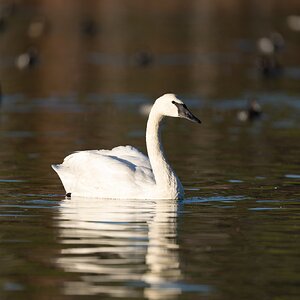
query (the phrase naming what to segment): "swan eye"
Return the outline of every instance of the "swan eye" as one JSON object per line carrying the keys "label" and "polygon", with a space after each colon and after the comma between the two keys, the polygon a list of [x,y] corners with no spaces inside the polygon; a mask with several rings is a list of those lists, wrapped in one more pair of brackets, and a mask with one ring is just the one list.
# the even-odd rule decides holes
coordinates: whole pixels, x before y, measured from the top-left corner
{"label": "swan eye", "polygon": [[172,101],[172,104],[176,104],[176,102],[174,101]]}

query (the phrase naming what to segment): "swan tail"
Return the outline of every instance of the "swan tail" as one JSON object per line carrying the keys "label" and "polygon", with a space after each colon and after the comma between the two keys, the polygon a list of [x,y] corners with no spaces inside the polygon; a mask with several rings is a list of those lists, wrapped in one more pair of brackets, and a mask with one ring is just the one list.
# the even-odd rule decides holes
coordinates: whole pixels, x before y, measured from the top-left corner
{"label": "swan tail", "polygon": [[61,165],[57,164],[52,164],[51,166],[54,171],[58,173],[59,167]]}
{"label": "swan tail", "polygon": [[66,194],[69,198],[71,196],[70,185],[70,179],[68,175],[65,171],[62,165],[58,164],[52,164],[51,166],[53,170],[57,173],[63,185],[66,192]]}

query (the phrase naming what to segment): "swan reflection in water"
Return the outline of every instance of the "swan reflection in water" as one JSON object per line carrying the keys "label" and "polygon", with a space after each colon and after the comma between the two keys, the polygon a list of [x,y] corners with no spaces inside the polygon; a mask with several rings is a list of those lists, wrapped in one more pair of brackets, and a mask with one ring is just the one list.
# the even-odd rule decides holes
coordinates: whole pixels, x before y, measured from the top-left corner
{"label": "swan reflection in water", "polygon": [[67,272],[80,274],[76,279],[65,283],[64,288],[64,293],[70,295],[88,295],[105,294],[110,296],[127,297],[138,297],[143,296],[148,299],[170,299],[182,292],[182,277],[180,269],[178,246],[176,239],[176,224],[178,208],[178,202],[173,200],[118,200],[73,198],[63,200],[60,207],[58,220],[59,234],[63,248],[56,263]]}

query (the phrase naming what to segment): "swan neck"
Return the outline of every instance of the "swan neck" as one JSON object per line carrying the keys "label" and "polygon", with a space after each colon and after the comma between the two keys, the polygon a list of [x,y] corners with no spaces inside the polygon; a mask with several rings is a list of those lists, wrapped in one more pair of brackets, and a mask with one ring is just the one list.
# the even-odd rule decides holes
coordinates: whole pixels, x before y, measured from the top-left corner
{"label": "swan neck", "polygon": [[168,187],[172,185],[176,185],[177,177],[168,163],[164,154],[163,146],[161,142],[161,127],[164,116],[157,112],[156,111],[154,106],[152,110],[151,110],[147,124],[146,135],[146,141],[148,154],[151,166],[155,177],[156,185],[161,186]]}

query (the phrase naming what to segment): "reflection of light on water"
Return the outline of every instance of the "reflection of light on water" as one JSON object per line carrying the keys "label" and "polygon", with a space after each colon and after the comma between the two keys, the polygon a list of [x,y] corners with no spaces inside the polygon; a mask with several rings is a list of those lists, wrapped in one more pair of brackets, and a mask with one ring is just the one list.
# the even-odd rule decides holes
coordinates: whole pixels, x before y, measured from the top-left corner
{"label": "reflection of light on water", "polygon": [[[171,200],[169,201],[157,201],[152,219],[148,221],[149,230],[148,233],[148,247],[146,255],[146,264],[149,268],[142,278],[151,286],[145,289],[145,295],[150,299],[161,299],[162,295],[165,300],[168,296],[172,296],[181,292],[180,288],[175,283],[172,287],[170,283],[178,280],[181,276],[178,253],[178,245],[176,241],[176,227],[177,207],[177,203]],[[170,284],[167,288],[165,284]]]}
{"label": "reflection of light on water", "polygon": [[64,290],[66,294],[75,295],[108,294],[112,296],[141,296],[142,291],[148,299],[168,298],[181,293],[182,289],[179,283],[181,276],[178,253],[178,245],[176,241],[176,227],[177,203],[173,200],[148,201],[126,200],[96,200],[76,198],[62,201],[59,220],[61,242],[65,246],[56,262],[61,267],[68,272],[82,273],[79,280],[67,282]]}

